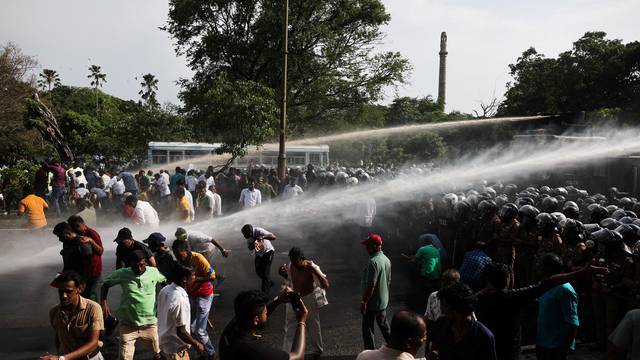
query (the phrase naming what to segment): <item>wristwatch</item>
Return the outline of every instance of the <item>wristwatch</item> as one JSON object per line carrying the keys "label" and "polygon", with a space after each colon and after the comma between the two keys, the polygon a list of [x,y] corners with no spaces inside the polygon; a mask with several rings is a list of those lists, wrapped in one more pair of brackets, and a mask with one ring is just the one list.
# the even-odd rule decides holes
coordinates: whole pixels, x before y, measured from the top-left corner
{"label": "wristwatch", "polygon": [[64,356],[60,356],[59,355],[58,360],[65,360],[65,357]]}

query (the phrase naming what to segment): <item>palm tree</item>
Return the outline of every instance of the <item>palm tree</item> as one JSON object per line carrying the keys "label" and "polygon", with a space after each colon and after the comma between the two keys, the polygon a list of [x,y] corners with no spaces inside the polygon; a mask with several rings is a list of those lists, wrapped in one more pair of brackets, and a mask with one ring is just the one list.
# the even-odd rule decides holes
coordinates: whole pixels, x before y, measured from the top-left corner
{"label": "palm tree", "polygon": [[55,70],[49,69],[44,69],[39,75],[40,78],[37,83],[43,90],[48,89],[48,91],[52,91],[52,86],[54,88],[61,85],[61,81],[59,75]]}
{"label": "palm tree", "polygon": [[92,79],[91,84],[94,88],[96,96],[96,115],[98,112],[98,88],[102,86],[106,81],[106,74],[101,73],[101,67],[97,65],[91,65],[89,68],[90,74],[86,77]]}
{"label": "palm tree", "polygon": [[143,75],[143,80],[139,85],[143,88],[139,92],[139,94],[149,107],[155,108],[159,105],[156,98],[156,92],[158,89],[158,79],[154,75],[150,74]]}

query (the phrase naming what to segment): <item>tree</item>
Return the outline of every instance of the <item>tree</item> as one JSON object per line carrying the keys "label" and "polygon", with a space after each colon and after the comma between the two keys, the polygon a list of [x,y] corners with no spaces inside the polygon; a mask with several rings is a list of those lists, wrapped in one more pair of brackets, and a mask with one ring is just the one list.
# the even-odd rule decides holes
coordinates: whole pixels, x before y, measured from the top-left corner
{"label": "tree", "polygon": [[431,95],[421,98],[401,97],[393,100],[386,115],[386,125],[391,126],[424,123],[440,121],[445,120],[446,114],[441,110],[441,106],[434,100]]}
{"label": "tree", "polygon": [[61,85],[61,81],[59,75],[55,70],[48,69],[44,69],[39,75],[40,79],[39,78],[38,82],[39,87],[43,90],[47,89],[48,91],[52,91],[52,86],[56,87]]}
{"label": "tree", "polygon": [[156,92],[158,89],[158,81],[155,76],[149,73],[150,74],[143,75],[143,80],[139,85],[143,88],[139,92],[139,94],[145,102],[148,107],[154,108],[158,108],[159,104],[156,98]]}
{"label": "tree", "polygon": [[512,81],[508,83],[505,98],[498,111],[500,115],[526,115],[542,113],[553,113],[596,110],[604,108],[617,108],[634,111],[640,110],[640,43],[635,42],[624,45],[619,39],[607,39],[605,32],[588,32],[573,44],[573,48],[560,54],[557,58],[548,58],[531,48],[525,51],[514,64],[509,65]]}
{"label": "tree", "polygon": [[[292,2],[290,9],[289,80],[289,106],[290,131],[300,134],[315,129],[321,129],[335,111],[357,108],[381,99],[384,87],[404,82],[404,75],[410,68],[408,61],[396,52],[375,52],[375,48],[383,39],[381,27],[389,22],[390,17],[380,0],[318,0]],[[186,56],[195,76],[190,80],[183,80],[181,97],[188,113],[200,113],[201,102],[216,80],[224,76],[230,81],[252,81],[272,89],[275,94],[280,94],[283,2],[278,0],[249,1],[187,0],[170,0],[169,21],[164,28],[174,39],[177,53]],[[195,124],[200,119],[190,119]]]}
{"label": "tree", "polygon": [[61,132],[57,121],[54,115],[51,111],[40,99],[37,93],[34,93],[31,99],[27,99],[27,111],[24,120],[24,126],[28,129],[36,129],[40,134],[43,140],[54,146],[61,160],[68,163],[74,160],[74,156],[69,147],[64,136]]}
{"label": "tree", "polygon": [[58,115],[60,131],[67,140],[72,151],[79,155],[104,154],[125,159],[145,159],[149,141],[187,141],[194,136],[185,118],[170,107],[160,108],[151,108],[133,100],[125,101],[99,91],[100,116],[95,115],[94,89],[64,86],[60,86],[52,91],[49,95],[52,111]]}
{"label": "tree", "polygon": [[246,155],[248,146],[259,146],[272,136],[278,120],[278,110],[275,93],[272,89],[252,81],[230,81],[224,78],[219,78],[213,84],[210,90],[205,93],[200,101],[201,105],[188,115],[194,118],[202,119],[202,122],[194,126],[194,133],[216,134],[215,139],[222,142],[222,146],[215,151],[220,154],[230,154],[231,158],[220,171],[224,170],[236,157]]}
{"label": "tree", "polygon": [[15,43],[8,43],[0,47],[0,125],[2,129],[0,133],[0,163],[8,164],[46,152],[37,131],[25,129],[23,123],[24,114],[26,110],[24,99],[28,97],[35,91],[36,81],[34,76],[29,75],[38,66],[35,59],[23,53]]}
{"label": "tree", "polygon": [[97,65],[91,65],[89,68],[90,74],[86,77],[92,79],[91,86],[93,86],[96,96],[96,115],[99,110],[98,95],[98,88],[102,86],[106,81],[106,74],[101,72],[101,67]]}
{"label": "tree", "polygon": [[492,118],[496,115],[501,102],[495,97],[488,103],[482,101],[480,103],[480,111],[474,109],[473,112],[477,118]]}

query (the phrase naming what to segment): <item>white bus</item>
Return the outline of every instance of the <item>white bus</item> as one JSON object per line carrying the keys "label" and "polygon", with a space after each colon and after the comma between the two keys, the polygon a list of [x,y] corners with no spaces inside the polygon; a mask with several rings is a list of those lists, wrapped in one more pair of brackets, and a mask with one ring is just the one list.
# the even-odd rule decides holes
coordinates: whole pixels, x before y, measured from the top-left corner
{"label": "white bus", "polygon": [[[195,159],[210,155],[216,155],[216,150],[222,145],[219,143],[212,143],[156,142],[149,142],[147,159],[150,165],[161,165],[176,162],[185,162],[193,159],[199,165],[210,165],[214,163],[214,157],[207,157],[200,160]],[[329,145],[287,145],[286,150],[287,164],[289,167],[296,166],[304,166],[308,164],[313,164],[314,166],[325,167],[329,165]],[[254,151],[250,150],[247,156],[235,159],[232,166],[239,168],[246,168],[251,164],[254,166],[264,165],[266,167],[277,167],[278,157],[278,144],[267,144]]]}

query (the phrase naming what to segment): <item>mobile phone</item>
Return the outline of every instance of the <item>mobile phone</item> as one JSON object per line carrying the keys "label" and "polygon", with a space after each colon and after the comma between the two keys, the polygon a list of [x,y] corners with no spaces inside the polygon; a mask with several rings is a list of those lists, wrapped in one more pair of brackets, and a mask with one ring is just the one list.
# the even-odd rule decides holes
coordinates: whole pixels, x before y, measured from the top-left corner
{"label": "mobile phone", "polygon": [[302,309],[302,302],[300,294],[297,292],[292,292],[290,293],[289,294],[289,298],[292,308],[297,311]]}

